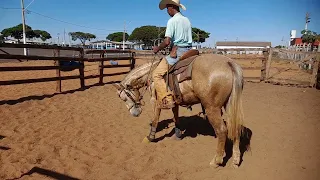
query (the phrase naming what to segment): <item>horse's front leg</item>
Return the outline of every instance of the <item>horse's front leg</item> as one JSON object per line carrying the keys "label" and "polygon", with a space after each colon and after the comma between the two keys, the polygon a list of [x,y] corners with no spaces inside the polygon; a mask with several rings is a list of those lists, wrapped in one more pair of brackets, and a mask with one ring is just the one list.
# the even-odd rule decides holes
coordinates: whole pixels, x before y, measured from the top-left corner
{"label": "horse's front leg", "polygon": [[179,119],[179,107],[177,104],[173,109],[172,107],[173,116],[174,114],[173,120],[175,124],[175,133],[172,138],[175,140],[181,140],[182,135]]}
{"label": "horse's front leg", "polygon": [[143,139],[143,142],[146,143],[153,142],[155,140],[155,136],[158,123],[161,111],[161,109],[159,108],[155,108],[154,112],[154,116],[152,121],[151,123],[151,127],[149,135]]}

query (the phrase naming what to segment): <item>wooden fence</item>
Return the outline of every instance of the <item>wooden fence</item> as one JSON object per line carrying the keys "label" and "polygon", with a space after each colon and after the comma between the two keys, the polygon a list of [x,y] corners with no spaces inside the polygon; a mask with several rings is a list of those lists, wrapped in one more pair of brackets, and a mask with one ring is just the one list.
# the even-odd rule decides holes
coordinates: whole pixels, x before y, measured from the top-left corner
{"label": "wooden fence", "polygon": [[316,77],[319,75],[319,69],[320,53],[314,52],[310,52],[292,51],[281,49],[272,49],[273,53],[270,55],[272,56],[268,70],[268,76],[266,82],[274,84],[293,86],[300,87],[315,87],[320,79]]}
{"label": "wooden fence", "polygon": [[[0,86],[8,85],[43,82],[57,81],[56,91],[61,92],[61,80],[79,79],[81,88],[85,88],[85,79],[99,78],[99,83],[102,84],[103,82],[103,77],[110,76],[110,74],[106,75],[103,73],[103,69],[107,68],[130,67],[130,69],[133,69],[135,65],[135,58],[134,53],[130,51],[114,50],[88,50],[86,51],[82,48],[66,47],[52,46],[40,45],[18,44],[0,44],[0,56],[0,60],[17,60],[21,61],[26,60],[43,60],[54,61],[54,66],[19,66],[1,67],[0,63],[0,72],[7,71],[24,71],[47,70],[56,70],[56,77],[44,78],[0,81]],[[47,49],[52,50],[52,56],[44,56],[30,55],[26,56],[22,55],[11,54],[3,48],[19,48],[42,49]],[[95,75],[85,76],[84,73],[85,62],[99,62],[99,74]],[[104,65],[105,60],[106,62],[112,60],[129,60],[129,63],[124,65]],[[78,76],[61,76],[61,71],[71,71],[76,69],[80,70]],[[61,56],[60,51],[62,50],[71,51],[75,51],[79,55],[73,57]],[[97,57],[89,57],[89,53],[91,55],[100,55]],[[113,75],[119,75],[124,73],[114,73]],[[64,65],[69,62],[71,62],[71,65]]]}
{"label": "wooden fence", "polygon": [[[270,49],[264,48],[248,49],[250,48],[240,48],[236,49],[220,49],[214,53],[224,52],[222,53],[225,54],[229,57],[235,60],[242,68],[244,72],[244,80],[250,82],[260,82],[266,80],[267,76],[267,67],[270,61],[271,56],[270,55]],[[262,52],[262,55],[254,55],[243,53],[248,51],[250,52],[254,51],[258,51]]]}
{"label": "wooden fence", "polygon": [[[267,49],[259,48],[257,49],[220,49],[215,53],[222,52],[233,59],[239,64],[240,64],[244,72],[244,77],[245,81],[254,82],[264,82],[273,84],[278,85],[282,85],[300,87],[313,87],[320,86],[319,69],[320,53],[313,53],[307,52],[303,55],[304,59],[297,61],[291,61],[280,59],[275,55],[274,51],[279,51],[276,49],[269,48]],[[245,53],[239,53],[242,52],[247,52],[245,51],[255,52],[259,51],[263,52],[263,55],[248,55]],[[285,52],[288,53],[294,53],[301,54],[304,52]],[[308,68],[309,69],[304,69],[300,67],[305,67],[306,63]]]}

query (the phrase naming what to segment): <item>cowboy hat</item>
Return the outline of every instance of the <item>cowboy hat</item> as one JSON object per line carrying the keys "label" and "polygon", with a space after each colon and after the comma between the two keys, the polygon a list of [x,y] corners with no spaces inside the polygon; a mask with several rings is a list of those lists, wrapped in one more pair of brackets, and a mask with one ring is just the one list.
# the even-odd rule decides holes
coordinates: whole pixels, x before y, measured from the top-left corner
{"label": "cowboy hat", "polygon": [[168,4],[176,5],[176,6],[180,7],[184,10],[186,10],[186,7],[182,4],[180,4],[180,0],[161,0],[161,3],[160,1],[159,6],[160,10],[161,10],[165,9]]}

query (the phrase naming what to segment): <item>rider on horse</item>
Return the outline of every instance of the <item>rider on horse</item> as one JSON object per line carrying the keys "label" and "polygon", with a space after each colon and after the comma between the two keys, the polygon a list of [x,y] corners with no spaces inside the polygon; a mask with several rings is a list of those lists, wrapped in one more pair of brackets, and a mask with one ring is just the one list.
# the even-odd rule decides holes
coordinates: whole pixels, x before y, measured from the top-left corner
{"label": "rider on horse", "polygon": [[180,13],[180,8],[186,10],[184,5],[180,4],[180,0],[162,0],[159,5],[160,10],[167,8],[167,12],[171,17],[168,21],[165,36],[165,40],[158,46],[153,48],[154,54],[165,48],[170,46],[171,50],[170,55],[163,58],[157,67],[153,72],[153,79],[155,87],[157,94],[158,103],[161,108],[174,108],[175,104],[171,90],[167,90],[165,81],[164,76],[167,72],[170,67],[175,64],[184,53],[192,48],[192,27],[190,22],[188,18],[184,16]]}

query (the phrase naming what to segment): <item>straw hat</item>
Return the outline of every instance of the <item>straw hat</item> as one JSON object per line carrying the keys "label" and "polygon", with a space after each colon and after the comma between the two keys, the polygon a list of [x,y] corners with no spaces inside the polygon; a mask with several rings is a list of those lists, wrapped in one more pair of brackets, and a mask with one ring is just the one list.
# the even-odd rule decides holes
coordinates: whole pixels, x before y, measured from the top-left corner
{"label": "straw hat", "polygon": [[186,10],[186,7],[182,4],[180,4],[180,0],[161,0],[160,4],[159,5],[160,10],[162,10],[166,8],[167,4],[170,4],[175,5],[180,7],[184,10]]}

